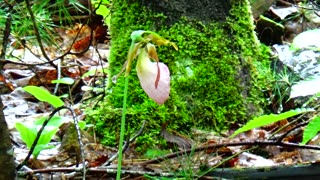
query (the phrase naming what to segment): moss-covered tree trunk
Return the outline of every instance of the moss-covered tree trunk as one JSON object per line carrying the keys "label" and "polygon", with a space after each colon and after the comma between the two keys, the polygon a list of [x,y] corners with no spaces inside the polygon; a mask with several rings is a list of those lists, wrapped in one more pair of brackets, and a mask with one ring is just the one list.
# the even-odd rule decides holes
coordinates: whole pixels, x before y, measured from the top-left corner
{"label": "moss-covered tree trunk", "polygon": [[[130,33],[135,30],[149,30],[154,31],[179,46],[179,51],[175,51],[172,47],[159,47],[158,52],[161,61],[167,64],[171,72],[171,90],[169,100],[163,105],[159,106],[147,97],[139,85],[134,67],[130,75],[128,105],[129,109],[127,119],[131,127],[136,127],[144,120],[149,121],[149,131],[159,131],[160,125],[164,122],[170,120],[169,127],[173,129],[181,128],[182,129],[196,126],[213,130],[221,130],[227,128],[230,123],[236,122],[244,122],[254,115],[261,113],[260,90],[255,86],[258,81],[255,63],[262,61],[268,56],[263,53],[254,33],[254,28],[248,0],[152,0],[114,0],[112,8],[111,29],[112,38],[109,81],[111,92],[108,96],[107,105],[104,112],[105,126],[110,127],[111,123],[119,123],[120,112],[122,107],[123,79],[118,79],[116,83],[112,83],[112,77],[118,73],[126,59],[127,53],[130,43]],[[114,116],[115,112],[119,113],[119,116]]]}

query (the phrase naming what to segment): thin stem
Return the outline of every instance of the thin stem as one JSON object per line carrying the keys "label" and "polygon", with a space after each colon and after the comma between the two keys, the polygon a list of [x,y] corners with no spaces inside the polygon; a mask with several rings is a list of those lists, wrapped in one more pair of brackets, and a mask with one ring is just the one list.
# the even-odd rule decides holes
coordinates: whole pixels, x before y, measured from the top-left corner
{"label": "thin stem", "polygon": [[[81,159],[83,167],[82,172],[82,179],[85,180],[86,178],[86,165],[85,158],[84,145],[81,139],[81,130],[78,124],[78,120],[76,115],[74,111],[71,107],[66,108],[71,112],[73,117],[75,129],[76,129],[77,137],[78,142],[80,147]],[[78,163],[77,166],[75,167],[78,167]]]}
{"label": "thin stem", "polygon": [[122,114],[121,123],[120,136],[118,160],[117,176],[116,177],[117,180],[120,180],[121,175],[122,159],[122,154],[124,138],[125,125],[126,111],[127,91],[128,93],[128,74],[125,78],[125,83],[124,92],[123,103]]}

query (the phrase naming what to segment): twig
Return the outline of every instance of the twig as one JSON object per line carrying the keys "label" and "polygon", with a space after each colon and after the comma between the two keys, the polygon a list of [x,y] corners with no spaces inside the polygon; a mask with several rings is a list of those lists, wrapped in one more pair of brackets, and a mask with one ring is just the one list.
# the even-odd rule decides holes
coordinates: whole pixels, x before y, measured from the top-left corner
{"label": "twig", "polygon": [[82,167],[83,169],[82,170],[83,180],[85,180],[86,172],[85,153],[84,155],[84,146],[81,140],[81,133],[80,128],[78,124],[78,120],[73,110],[69,107],[67,108],[72,114],[73,118],[75,127],[77,134],[78,141],[80,148],[81,155],[83,167]]}
{"label": "twig", "polygon": [[289,143],[273,141],[253,141],[251,142],[236,142],[228,143],[216,144],[205,146],[198,147],[194,149],[189,149],[180,151],[173,153],[172,153],[156,158],[142,162],[134,163],[136,164],[143,165],[155,163],[158,163],[168,159],[177,157],[185,154],[189,154],[192,152],[197,152],[209,149],[210,148],[219,148],[229,146],[253,146],[257,145],[262,146],[279,146],[295,148],[306,149],[320,150],[320,146],[306,145],[301,145],[293,143]]}
{"label": "twig", "polygon": [[277,139],[277,142],[281,142],[284,138],[288,136],[292,131],[296,130],[296,129],[306,125],[310,122],[309,121],[307,122],[300,123],[295,126],[289,130],[287,131],[283,134]]}
{"label": "twig", "polygon": [[52,62],[45,51],[42,43],[41,38],[36,22],[34,15],[32,11],[30,2],[29,0],[25,0],[27,8],[29,12],[31,19],[31,20],[33,24],[34,30],[36,37],[37,40],[41,51],[43,56],[44,56],[44,57],[53,67],[57,68],[55,64],[53,63]]}
{"label": "twig", "polygon": [[[124,153],[127,149],[128,148],[130,143],[134,142],[136,138],[142,134],[146,121],[143,121],[142,125],[138,132],[135,135],[135,136],[128,141],[126,141],[123,147],[123,152],[121,153]],[[111,164],[110,163],[114,161],[118,156],[118,151],[117,153],[107,160],[102,166],[103,168],[103,166],[107,166]]]}
{"label": "twig", "polygon": [[[81,172],[81,169],[79,168],[74,168],[67,167],[63,168],[55,168],[37,169],[33,170],[24,172],[19,172],[20,177],[21,176],[24,176],[28,174],[44,173],[63,172]],[[126,174],[137,175],[148,175],[152,176],[171,177],[176,177],[176,175],[169,173],[145,171],[127,170],[122,170],[122,173]],[[88,167],[87,172],[100,173],[105,173],[116,174],[117,172],[117,170],[116,169],[108,168],[89,168]]]}
{"label": "twig", "polygon": [[[45,65],[49,63],[50,64],[55,61],[59,59],[56,59],[48,62],[38,63],[30,64],[18,62],[10,61],[12,60],[1,59],[0,64],[2,66],[4,66],[6,64],[12,64],[19,65],[23,66],[32,67],[40,65]],[[23,60],[16,57],[16,58],[21,61]]]}

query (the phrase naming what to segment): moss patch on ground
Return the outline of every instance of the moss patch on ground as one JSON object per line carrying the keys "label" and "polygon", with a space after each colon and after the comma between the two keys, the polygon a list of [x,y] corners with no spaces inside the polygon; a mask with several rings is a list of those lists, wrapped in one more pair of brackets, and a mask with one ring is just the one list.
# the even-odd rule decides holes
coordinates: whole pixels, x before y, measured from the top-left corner
{"label": "moss patch on ground", "polygon": [[182,17],[176,22],[169,26],[165,26],[167,19],[165,15],[147,10],[137,2],[129,2],[125,0],[113,1],[111,25],[112,43],[111,47],[110,68],[108,84],[110,90],[103,103],[93,110],[88,111],[88,120],[96,124],[97,133],[101,136],[104,142],[109,145],[116,145],[119,134],[124,84],[124,78],[120,77],[116,83],[112,83],[112,77],[118,73],[126,59],[128,49],[131,42],[130,35],[133,30],[150,30],[156,32],[165,38],[173,42],[179,47],[179,51],[175,51],[172,47],[158,47],[158,54],[161,61],[168,65],[172,76],[170,98],[164,105],[159,106],[146,96],[139,84],[135,69],[135,64],[133,64],[129,79],[129,90],[127,103],[128,111],[126,120],[127,124],[127,132],[131,134],[140,127],[142,121],[147,121],[147,126],[143,135],[137,139],[136,144],[141,152],[153,144],[162,144],[163,140],[158,138],[162,123],[170,121],[169,128],[187,134],[191,127],[195,127],[219,131],[227,129],[231,123],[244,122],[253,116],[261,113],[264,104],[261,90],[267,83],[267,75],[260,75],[256,65],[268,64],[268,53],[265,48],[261,47],[254,34],[254,28],[247,0],[239,1],[230,1],[232,7],[226,20],[222,22],[204,22],[186,17]]}

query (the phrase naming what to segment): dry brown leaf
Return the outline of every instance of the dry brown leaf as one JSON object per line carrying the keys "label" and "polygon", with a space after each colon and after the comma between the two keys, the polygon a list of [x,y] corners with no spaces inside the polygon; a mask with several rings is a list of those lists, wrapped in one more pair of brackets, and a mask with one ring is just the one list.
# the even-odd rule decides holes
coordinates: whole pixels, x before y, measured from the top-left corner
{"label": "dry brown leaf", "polygon": [[39,71],[29,80],[28,86],[29,85],[31,85],[38,86],[46,84],[46,85],[50,85],[52,84],[51,81],[57,79],[57,73],[56,69],[43,69]]}

